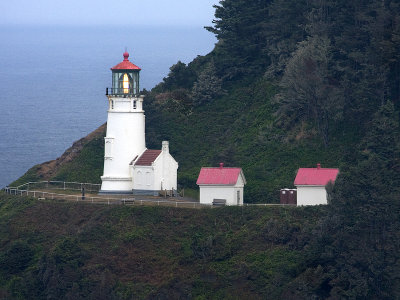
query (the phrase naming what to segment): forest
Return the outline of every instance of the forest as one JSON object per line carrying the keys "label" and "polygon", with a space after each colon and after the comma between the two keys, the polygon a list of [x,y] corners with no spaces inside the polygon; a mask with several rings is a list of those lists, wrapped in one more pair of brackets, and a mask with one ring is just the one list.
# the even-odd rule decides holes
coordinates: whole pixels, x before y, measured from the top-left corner
{"label": "forest", "polygon": [[[297,0],[223,0],[216,5],[213,26],[205,28],[218,39],[213,51],[186,64],[179,62],[172,66],[167,77],[150,91],[145,91],[146,133],[147,147],[158,149],[161,140],[169,140],[171,153],[179,163],[178,184],[187,189],[196,189],[195,181],[201,166],[215,166],[222,161],[227,166],[242,167],[248,183],[245,188],[244,202],[253,203],[277,203],[279,188],[292,187],[298,167],[312,167],[319,163],[324,167],[339,167],[340,173],[335,185],[327,187],[331,203],[324,207],[283,209],[224,208],[206,211],[131,209],[124,212],[116,208],[94,213],[89,222],[77,215],[74,220],[88,225],[83,230],[77,227],[57,238],[58,227],[43,237],[40,220],[23,219],[33,210],[45,209],[41,203],[22,200],[20,208],[5,198],[1,205],[2,219],[11,222],[10,233],[2,232],[0,265],[2,293],[6,296],[23,299],[32,290],[38,298],[56,299],[97,298],[96,290],[102,290],[109,299],[167,299],[168,295],[189,299],[266,299],[269,295],[274,299],[400,299],[400,140],[399,123],[400,101],[400,0]],[[49,179],[99,182],[102,171],[102,135],[86,143],[77,158],[60,167]],[[125,253],[136,262],[130,272],[111,260],[102,262],[100,253],[96,252],[97,239],[104,241],[107,236],[114,242],[105,244],[104,252],[116,258]],[[40,179],[39,166],[35,166],[17,182]],[[145,254],[162,265],[143,263],[138,257]],[[59,288],[48,274],[55,274],[66,286]],[[145,281],[134,276],[147,273],[140,266],[155,276]],[[31,290],[17,289],[25,281],[31,283]],[[58,208],[52,205],[47,212],[56,216]],[[20,261],[22,252],[28,254],[26,260]],[[125,277],[117,277],[122,267],[125,273]],[[10,272],[16,262],[20,269]],[[71,214],[76,213],[67,205],[66,210]],[[52,242],[43,246],[48,237]],[[104,284],[109,278],[113,284]]]}

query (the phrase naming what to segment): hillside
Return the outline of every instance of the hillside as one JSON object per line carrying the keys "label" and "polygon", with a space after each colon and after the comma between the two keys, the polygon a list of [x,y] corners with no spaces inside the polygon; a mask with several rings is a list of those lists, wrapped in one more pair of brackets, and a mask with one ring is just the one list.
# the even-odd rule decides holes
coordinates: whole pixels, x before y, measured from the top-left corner
{"label": "hillside", "polygon": [[0,293],[2,298],[93,299],[120,299],[209,298],[260,298],[267,293],[277,296],[283,292],[290,281],[303,271],[307,258],[300,254],[307,243],[309,233],[324,212],[321,208],[296,210],[290,209],[241,208],[203,209],[199,210],[149,207],[113,207],[67,203],[40,202],[22,198],[9,198],[0,194],[1,243],[0,248]]}
{"label": "hillside", "polygon": [[[41,202],[36,200],[0,195],[0,292],[1,298],[12,299],[221,299],[263,299],[267,296],[273,299],[311,299],[354,297],[373,299],[394,299],[400,292],[398,274],[400,268],[398,251],[400,222],[398,216],[389,223],[378,222],[366,233],[364,225],[374,218],[355,208],[350,218],[349,212],[331,215],[327,206],[302,208],[230,207],[214,209],[182,209],[174,208],[110,206],[70,203]],[[391,213],[385,219],[393,217]]]}

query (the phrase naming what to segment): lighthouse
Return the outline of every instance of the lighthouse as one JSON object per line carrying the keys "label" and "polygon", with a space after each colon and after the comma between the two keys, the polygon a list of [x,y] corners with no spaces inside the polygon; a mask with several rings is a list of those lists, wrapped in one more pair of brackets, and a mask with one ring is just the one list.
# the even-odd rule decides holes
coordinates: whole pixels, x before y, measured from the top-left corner
{"label": "lighthouse", "polygon": [[112,74],[112,87],[106,89],[106,95],[108,99],[108,105],[107,128],[105,140],[104,169],[102,180],[101,192],[105,192],[124,193],[132,191],[132,177],[130,173],[129,165],[132,160],[146,149],[145,140],[145,117],[143,109],[143,102],[144,96],[139,95],[139,74],[141,69],[133,63],[129,61],[129,52],[123,54],[124,58],[122,62],[111,68]]}
{"label": "lighthouse", "polygon": [[161,150],[150,150],[146,148],[145,137],[145,117],[143,107],[144,96],[139,94],[139,74],[141,69],[129,60],[129,53],[125,51],[123,61],[112,68],[112,87],[105,90],[108,101],[107,130],[106,131],[104,155],[104,169],[100,193],[109,193],[124,194],[131,193],[156,194],[161,190],[177,190],[177,172],[178,164],[169,153],[169,145],[168,141],[163,141]]}

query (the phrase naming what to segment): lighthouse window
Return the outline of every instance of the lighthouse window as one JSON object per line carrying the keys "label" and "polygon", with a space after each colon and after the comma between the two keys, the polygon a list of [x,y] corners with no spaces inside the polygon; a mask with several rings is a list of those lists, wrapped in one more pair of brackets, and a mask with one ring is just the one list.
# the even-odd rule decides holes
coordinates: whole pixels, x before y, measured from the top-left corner
{"label": "lighthouse window", "polygon": [[111,109],[114,109],[114,102],[115,101],[111,100]]}
{"label": "lighthouse window", "polygon": [[125,73],[123,76],[123,92],[126,93],[124,94],[129,93],[129,79],[128,74]]}
{"label": "lighthouse window", "polygon": [[137,104],[135,99],[133,102],[133,109],[136,109],[137,108]]}
{"label": "lighthouse window", "polygon": [[105,157],[112,157],[112,150],[113,140],[114,139],[110,138],[105,137]]}

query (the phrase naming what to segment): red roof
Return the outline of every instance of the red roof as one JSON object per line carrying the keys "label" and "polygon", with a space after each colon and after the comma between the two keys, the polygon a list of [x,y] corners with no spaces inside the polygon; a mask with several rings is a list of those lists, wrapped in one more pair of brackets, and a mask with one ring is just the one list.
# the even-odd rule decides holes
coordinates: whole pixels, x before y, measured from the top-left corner
{"label": "red roof", "polygon": [[151,150],[147,149],[138,159],[134,164],[136,166],[151,166],[152,164],[157,158],[161,153],[161,150]]}
{"label": "red roof", "polygon": [[216,168],[207,167],[203,167],[201,170],[196,183],[198,185],[202,185],[206,184],[213,185],[234,185],[237,183],[239,175],[243,169],[239,168],[228,168],[221,166]]}
{"label": "red roof", "polygon": [[294,185],[310,185],[325,186],[331,181],[334,183],[339,172],[339,169],[321,168],[319,163],[316,168],[301,168],[299,169],[294,182]]}
{"label": "red roof", "polygon": [[129,54],[130,53],[126,52],[122,55],[124,56],[124,60],[123,61],[112,68],[110,69],[113,70],[141,70],[140,67],[137,66],[130,62],[128,58],[129,58]]}

